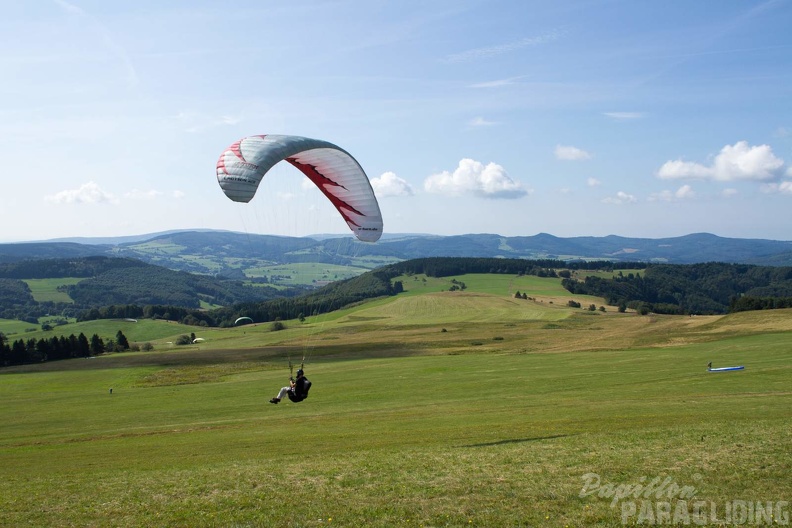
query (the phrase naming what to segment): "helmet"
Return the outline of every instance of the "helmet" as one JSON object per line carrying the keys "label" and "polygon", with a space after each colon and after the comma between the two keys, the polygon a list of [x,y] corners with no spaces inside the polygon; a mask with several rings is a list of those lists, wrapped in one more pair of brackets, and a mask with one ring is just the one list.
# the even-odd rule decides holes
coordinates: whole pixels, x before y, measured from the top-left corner
{"label": "helmet", "polygon": [[302,368],[297,370],[297,376],[301,376],[304,375],[304,372]]}

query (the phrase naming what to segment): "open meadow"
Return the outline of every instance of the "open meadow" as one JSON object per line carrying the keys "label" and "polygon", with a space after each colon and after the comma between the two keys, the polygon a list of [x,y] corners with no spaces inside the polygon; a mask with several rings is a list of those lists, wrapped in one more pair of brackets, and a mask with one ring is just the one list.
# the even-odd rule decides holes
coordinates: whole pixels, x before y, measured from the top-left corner
{"label": "open meadow", "polygon": [[[568,526],[789,524],[792,464],[792,309],[700,317],[621,314],[613,307],[589,312],[585,307],[603,300],[569,295],[556,279],[474,275],[455,277],[466,285],[463,291],[447,291],[451,278],[403,277],[405,293],[300,321],[285,321],[285,330],[273,331],[269,323],[226,329],[191,327],[163,321],[99,321],[65,325],[54,332],[112,335],[121,328],[130,341],[154,343],[154,350],[0,369],[0,526],[248,526],[277,527],[356,526]],[[288,362],[301,364],[314,385],[305,403],[266,403],[289,378]],[[173,346],[176,336],[193,333],[205,340],[195,345]],[[745,365],[745,371],[708,373],[707,362],[718,366]],[[525,292],[532,300],[514,298],[515,291]],[[585,309],[567,307],[572,298]]]}

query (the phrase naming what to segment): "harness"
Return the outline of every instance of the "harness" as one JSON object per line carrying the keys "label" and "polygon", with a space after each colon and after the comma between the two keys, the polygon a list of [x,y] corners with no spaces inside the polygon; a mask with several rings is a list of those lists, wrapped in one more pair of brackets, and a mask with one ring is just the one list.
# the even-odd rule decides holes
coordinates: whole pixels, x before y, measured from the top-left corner
{"label": "harness", "polygon": [[[304,400],[308,397],[308,393],[310,389],[312,384],[307,378],[304,377],[297,381],[293,390],[288,390],[287,395],[291,401],[296,403]],[[298,388],[302,384],[302,392],[297,392]]]}

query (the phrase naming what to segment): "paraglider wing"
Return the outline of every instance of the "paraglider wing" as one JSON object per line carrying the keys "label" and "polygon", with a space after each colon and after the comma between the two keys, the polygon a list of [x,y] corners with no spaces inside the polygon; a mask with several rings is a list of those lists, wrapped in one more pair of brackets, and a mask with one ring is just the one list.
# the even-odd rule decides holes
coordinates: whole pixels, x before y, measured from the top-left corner
{"label": "paraglider wing", "polygon": [[235,326],[241,324],[251,324],[255,322],[249,317],[245,316],[244,316],[236,319],[234,323]]}
{"label": "paraglider wing", "polygon": [[297,136],[273,135],[260,135],[243,138],[226,149],[217,162],[217,177],[221,188],[229,199],[239,202],[250,202],[264,176],[278,162],[285,160],[297,168],[311,180],[333,204],[358,239],[367,242],[376,242],[382,234],[383,221],[379,206],[368,178],[360,165],[349,153],[337,146],[325,141]]}

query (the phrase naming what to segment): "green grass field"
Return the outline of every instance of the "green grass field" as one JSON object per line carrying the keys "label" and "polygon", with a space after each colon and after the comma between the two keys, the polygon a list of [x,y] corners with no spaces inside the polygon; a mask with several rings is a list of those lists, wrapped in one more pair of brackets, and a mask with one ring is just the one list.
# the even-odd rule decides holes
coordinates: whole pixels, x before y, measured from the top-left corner
{"label": "green grass field", "polygon": [[327,283],[355,277],[370,270],[363,267],[345,266],[321,263],[307,262],[303,263],[282,264],[270,266],[262,266],[245,269],[245,274],[249,277],[268,277],[273,284],[281,286],[313,285]]}
{"label": "green grass field", "polygon": [[[790,501],[792,311],[784,310],[711,317],[646,316],[570,309],[559,301],[570,297],[548,280],[465,276],[466,292],[449,292],[442,282],[405,281],[408,293],[300,322],[286,321],[287,330],[272,332],[267,324],[228,329],[198,329],[160,321],[79,323],[114,336],[119,323],[130,341],[154,341],[155,350],[0,370],[0,523],[4,526],[484,526],[619,526],[640,524],[637,515],[622,517],[624,507],[677,508],[679,495],[615,500],[612,492],[659,478],[693,491],[694,499],[717,509],[704,525],[727,525],[724,508],[736,501]],[[288,376],[287,357],[299,362],[304,354],[313,388],[307,402],[267,404]],[[191,330],[207,340],[201,344],[175,348],[167,342]],[[717,366],[746,365],[744,372],[706,373],[709,360]],[[599,493],[583,492],[593,473],[600,478]],[[535,301],[513,299],[515,290],[526,291]]]}
{"label": "green grass field", "polygon": [[34,299],[38,302],[51,302],[72,303],[73,301],[67,293],[58,291],[58,287],[76,284],[85,279],[82,278],[55,278],[53,279],[25,279],[24,282],[28,284]]}

